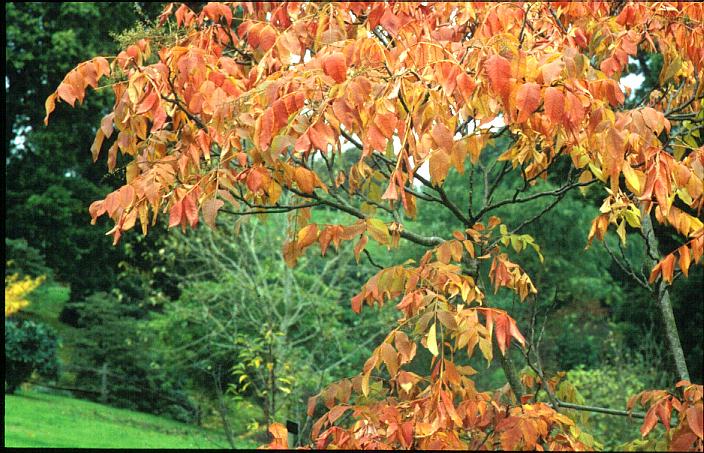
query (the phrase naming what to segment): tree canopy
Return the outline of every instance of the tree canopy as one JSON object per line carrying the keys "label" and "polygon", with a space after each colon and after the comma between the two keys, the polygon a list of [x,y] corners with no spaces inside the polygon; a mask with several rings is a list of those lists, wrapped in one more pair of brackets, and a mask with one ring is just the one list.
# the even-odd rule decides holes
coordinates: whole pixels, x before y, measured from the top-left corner
{"label": "tree canopy", "polygon": [[[314,244],[325,255],[352,240],[356,258],[372,258],[368,240],[391,250],[403,239],[423,248],[422,258],[381,268],[350,301],[354,311],[395,301],[401,318],[369,358],[358,376],[336,382],[309,401],[310,416],[320,400],[328,411],[312,425],[312,443],[318,447],[365,448],[586,449],[596,444],[560,411],[555,378],[543,374],[533,325],[519,326],[510,311],[494,306],[492,293],[509,290],[529,306],[542,296],[534,280],[519,263],[533,253],[542,263],[545,247],[524,232],[574,189],[595,185],[604,198],[586,240],[602,240],[611,227],[624,245],[629,235],[640,235],[651,264],[646,277],[621,262],[626,273],[654,294],[680,381],[676,391],[652,390],[631,401],[645,406],[643,437],[660,421],[666,428],[671,449],[702,449],[702,386],[691,384],[669,298],[669,285],[701,260],[704,249],[704,227],[700,219],[704,198],[704,147],[700,136],[704,67],[704,6],[694,3],[590,2],[578,3],[209,3],[195,12],[186,5],[168,5],[159,17],[160,26],[139,36],[115,57],[98,56],[72,69],[45,102],[47,122],[57,103],[82,104],[88,88],[113,90],[115,105],[101,120],[91,150],[95,161],[107,147],[108,172],[124,169],[125,185],[89,206],[93,222],[106,213],[115,223],[110,233],[115,243],[139,221],[143,234],[166,212],[170,227],[195,228],[201,219],[212,228],[223,213],[239,216],[287,213],[290,217],[283,257],[292,266]],[[629,62],[653,54],[663,61],[656,84],[638,100],[618,83]],[[501,361],[508,387],[495,392],[477,391],[468,361],[473,354]],[[420,200],[441,206],[457,226],[436,234],[408,227]],[[534,211],[525,210],[520,221],[509,225],[493,214],[503,207],[520,207],[540,198],[549,202]],[[521,349],[535,377],[518,376],[509,353]],[[669,229],[677,240],[675,247],[662,251],[652,223]],[[444,183],[455,172],[467,181],[460,195],[448,192]],[[286,428],[274,423],[272,447],[286,447]],[[323,213],[331,210],[349,215],[347,224],[326,223]],[[497,193],[503,179],[515,181],[513,193]],[[536,397],[542,389],[549,398],[543,403]],[[680,421],[671,428],[673,409]]]}

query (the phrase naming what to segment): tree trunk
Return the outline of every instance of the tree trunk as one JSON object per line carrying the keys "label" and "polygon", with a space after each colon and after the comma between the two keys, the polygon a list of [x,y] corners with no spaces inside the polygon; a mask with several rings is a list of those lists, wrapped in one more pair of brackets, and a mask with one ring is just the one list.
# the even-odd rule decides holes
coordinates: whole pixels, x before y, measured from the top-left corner
{"label": "tree trunk", "polygon": [[[673,312],[669,294],[668,285],[665,281],[661,279],[657,287],[656,295],[657,303],[661,313],[665,335],[669,350],[672,355],[675,367],[679,380],[683,380],[690,381],[690,379]],[[646,247],[648,252],[646,258],[647,265],[652,269],[658,262],[650,256],[660,257],[658,242],[655,235],[650,215],[644,211],[642,205],[640,208],[642,229],[646,239]]]}
{"label": "tree trunk", "polygon": [[108,371],[107,362],[104,362],[99,372],[100,376],[101,383],[100,396],[100,402],[106,403],[108,399],[108,386],[107,379]]}
{"label": "tree trunk", "polygon": [[[521,404],[521,399],[524,393],[524,388],[517,373],[513,362],[510,357],[510,348],[506,350],[506,354],[502,355],[499,350],[499,355],[502,367],[508,382],[516,398],[518,404]],[[496,343],[495,338],[493,343]]]}

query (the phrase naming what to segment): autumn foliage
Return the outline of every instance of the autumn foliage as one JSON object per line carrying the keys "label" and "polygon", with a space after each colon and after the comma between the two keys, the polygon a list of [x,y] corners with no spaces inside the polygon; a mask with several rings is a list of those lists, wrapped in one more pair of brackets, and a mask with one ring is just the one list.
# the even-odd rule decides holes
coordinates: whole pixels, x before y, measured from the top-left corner
{"label": "autumn foliage", "polygon": [[46,278],[42,276],[34,278],[28,276],[21,277],[16,274],[10,274],[5,277],[5,318],[10,317],[28,306],[30,303],[27,296],[39,286]]}
{"label": "autumn foliage", "polygon": [[[603,239],[611,225],[624,243],[628,232],[639,230],[646,215],[679,235],[682,245],[659,259],[649,279],[672,282],[676,269],[685,275],[704,253],[704,227],[700,219],[704,200],[704,149],[696,131],[701,123],[704,67],[704,6],[698,3],[592,2],[536,3],[209,3],[197,12],[184,5],[169,4],[157,22],[170,33],[137,41],[114,57],[97,57],[75,67],[46,101],[47,121],[57,102],[82,103],[88,87],[97,88],[107,80],[115,96],[114,108],[101,120],[91,152],[95,161],[107,147],[108,170],[124,167],[126,184],[89,207],[93,222],[106,213],[115,223],[110,233],[116,242],[138,223],[144,233],[165,213],[170,227],[195,228],[201,219],[213,228],[219,214],[292,213],[293,226],[283,252],[289,265],[315,244],[323,254],[349,240],[359,261],[370,239],[390,249],[404,239],[427,249],[421,260],[381,269],[352,300],[352,310],[394,302],[400,313],[399,323],[374,351],[358,376],[331,385],[309,401],[309,415],[322,403],[328,411],[312,425],[312,447],[590,450],[595,446],[555,404],[541,403],[512,384],[493,393],[476,391],[472,368],[455,359],[480,354],[489,361],[515,347],[525,350],[531,346],[511,314],[492,306],[491,293],[506,287],[528,303],[540,296],[534,282],[506,252],[530,249],[542,257],[539,245],[518,231],[543,213],[527,212],[523,225],[506,226],[492,212],[502,205],[548,196],[556,204],[567,190],[599,183],[606,197],[586,239]],[[649,407],[642,432],[645,437],[659,420],[666,427],[672,449],[702,449],[702,387],[685,383],[674,395],[663,390],[643,393],[636,401]],[[458,207],[442,187],[449,172],[463,173],[479,163],[501,167],[500,176],[516,171],[526,184],[510,199],[494,201],[492,181],[485,185],[481,202]],[[663,61],[657,89],[631,105],[619,80],[632,56],[658,53]],[[456,219],[458,228],[438,238],[405,228],[403,219],[415,217],[418,197],[444,206]],[[536,182],[551,173],[564,156],[570,165],[557,192],[522,194]],[[334,209],[351,217],[346,225],[312,223],[311,209]],[[422,347],[433,357],[424,375],[406,369]],[[486,162],[486,147],[501,137],[509,138],[509,147],[492,162]],[[287,447],[286,428],[275,423],[271,447]],[[669,425],[672,408],[679,414],[676,428]],[[484,267],[493,289],[480,284]]]}

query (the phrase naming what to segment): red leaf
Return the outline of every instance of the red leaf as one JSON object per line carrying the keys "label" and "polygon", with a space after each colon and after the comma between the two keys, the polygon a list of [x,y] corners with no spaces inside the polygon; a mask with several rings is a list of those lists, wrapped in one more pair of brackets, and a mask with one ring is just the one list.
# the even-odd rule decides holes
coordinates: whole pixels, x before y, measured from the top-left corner
{"label": "red leaf", "polygon": [[459,91],[465,103],[469,102],[473,91],[477,84],[466,74],[462,71],[457,78],[456,92]]}
{"label": "red leaf", "polygon": [[527,120],[530,115],[537,109],[540,103],[540,85],[530,82],[522,85],[518,90],[516,96],[516,105],[520,113],[518,117],[517,122],[521,123]]}
{"label": "red leaf", "polygon": [[277,36],[276,32],[273,27],[267,25],[260,31],[259,36],[259,43],[258,47],[265,52],[272,48],[276,41]]}
{"label": "red leaf", "polygon": [[324,152],[328,150],[328,145],[335,143],[335,135],[333,129],[327,124],[322,121],[319,121],[310,128],[308,134],[311,142],[314,147]]}
{"label": "red leaf", "polygon": [[265,151],[269,147],[274,130],[274,113],[272,108],[268,108],[262,115],[261,118],[259,138],[259,144]]}
{"label": "red leaf", "polygon": [[549,87],[545,90],[544,99],[545,113],[554,125],[562,123],[563,119],[564,108],[565,100],[564,95],[560,89],[553,87]]}
{"label": "red leaf", "polygon": [[492,89],[504,100],[508,99],[511,89],[511,66],[509,61],[504,57],[497,55],[493,55],[485,61],[484,66],[490,81]]}
{"label": "red leaf", "polygon": [[693,407],[689,407],[686,412],[686,416],[688,424],[691,429],[701,440],[704,436],[703,430],[704,426],[702,405],[700,404]]}
{"label": "red leaf", "polygon": [[571,127],[576,128],[583,120],[585,116],[585,112],[584,108],[581,103],[580,99],[575,95],[568,90],[565,95],[565,107],[566,115],[569,120]]}
{"label": "red leaf", "polygon": [[603,60],[600,65],[601,70],[606,76],[610,77],[621,70],[621,66],[616,58],[610,57]]}
{"label": "red leaf", "polygon": [[654,408],[651,408],[647,413],[643,424],[640,429],[642,437],[646,437],[651,430],[657,425],[658,420]]}
{"label": "red leaf", "polygon": [[328,420],[329,418],[330,423],[334,423],[339,417],[343,415],[345,411],[346,411],[351,408],[345,406],[334,406],[330,411],[328,415]]}
{"label": "red leaf", "polygon": [[322,67],[325,74],[333,78],[338,84],[347,79],[347,68],[344,55],[340,52],[335,52],[325,56],[322,62]]}
{"label": "red leaf", "polygon": [[169,224],[169,228],[174,227],[180,225],[183,212],[183,205],[181,200],[173,205],[170,211]]}
{"label": "red leaf", "polygon": [[255,167],[248,172],[246,183],[248,188],[253,192],[257,192],[261,188],[263,181],[263,176]]}
{"label": "red leaf", "polygon": [[183,199],[183,210],[187,220],[191,228],[195,228],[198,222],[198,209],[196,203],[194,199],[194,195],[191,193]]}
{"label": "red leaf", "polygon": [[509,322],[508,318],[505,314],[501,314],[495,318],[495,333],[497,344],[502,354],[505,355],[507,349],[510,344],[509,327]]}
{"label": "red leaf", "polygon": [[399,29],[403,26],[403,20],[397,16],[392,12],[392,8],[383,7],[384,14],[380,19],[380,23],[393,37],[397,34]]}

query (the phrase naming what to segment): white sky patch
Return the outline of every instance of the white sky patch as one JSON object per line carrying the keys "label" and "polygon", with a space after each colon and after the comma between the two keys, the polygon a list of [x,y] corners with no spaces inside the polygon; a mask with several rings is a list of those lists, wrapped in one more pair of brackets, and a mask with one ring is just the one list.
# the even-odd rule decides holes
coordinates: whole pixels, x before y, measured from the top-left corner
{"label": "white sky patch", "polygon": [[645,79],[644,75],[640,74],[631,73],[626,76],[621,78],[619,82],[620,87],[624,92],[628,89],[630,89],[631,97],[632,97],[634,92],[641,86]]}
{"label": "white sky patch", "polygon": [[25,148],[26,136],[21,134],[18,134],[18,135],[14,137],[13,142],[14,147],[18,150],[24,150]]}
{"label": "white sky patch", "polygon": [[[636,90],[640,88],[645,79],[641,72],[637,73],[632,73],[620,78],[619,83],[620,87],[624,92],[629,88],[631,95],[628,97],[632,98],[633,94]],[[629,56],[628,60],[629,64],[633,64],[638,63],[639,67],[641,62]]]}

